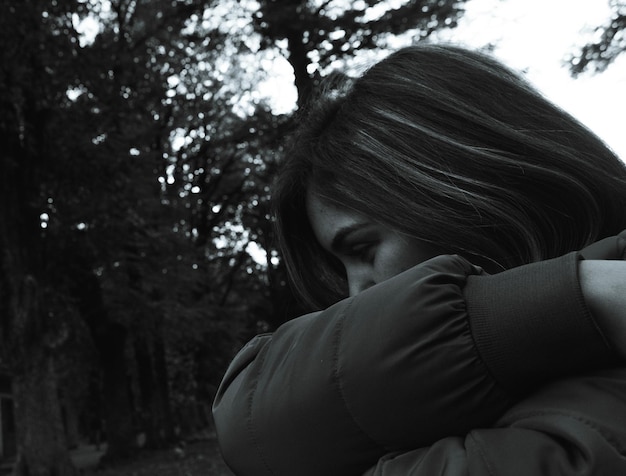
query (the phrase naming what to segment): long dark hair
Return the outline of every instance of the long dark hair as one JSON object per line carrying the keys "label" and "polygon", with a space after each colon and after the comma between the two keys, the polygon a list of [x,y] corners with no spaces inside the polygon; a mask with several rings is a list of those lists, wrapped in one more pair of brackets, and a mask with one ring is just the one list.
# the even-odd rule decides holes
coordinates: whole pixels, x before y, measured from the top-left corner
{"label": "long dark hair", "polygon": [[547,100],[518,75],[485,54],[445,45],[418,45],[398,50],[357,78],[325,86],[306,111],[292,139],[273,190],[277,231],[289,274],[298,294],[315,308],[324,307],[347,295],[343,267],[317,244],[307,218],[305,202],[308,189],[328,200],[355,210],[404,233],[467,257],[488,260],[503,269],[558,256],[626,228],[626,166],[599,138],[571,116]]}

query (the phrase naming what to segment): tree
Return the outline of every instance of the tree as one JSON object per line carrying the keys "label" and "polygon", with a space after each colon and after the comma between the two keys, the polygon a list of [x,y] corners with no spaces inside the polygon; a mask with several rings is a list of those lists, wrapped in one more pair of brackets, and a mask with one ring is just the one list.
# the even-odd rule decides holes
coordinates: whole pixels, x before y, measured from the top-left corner
{"label": "tree", "polygon": [[[117,304],[125,294],[136,303],[148,303],[156,291],[153,269],[135,265],[146,260],[140,245],[152,238],[151,216],[172,217],[164,210],[158,178],[163,168],[162,145],[169,140],[166,94],[169,71],[163,71],[158,57],[170,57],[169,41],[180,49],[185,43],[172,33],[182,31],[187,18],[205,2],[111,2],[111,11],[102,10],[104,2],[33,1],[19,7],[3,3],[1,102],[2,106],[3,180],[2,239],[2,312],[4,358],[13,372],[19,442],[18,474],[71,474],[57,394],[60,344],[70,326],[63,325],[64,312],[56,312],[57,320],[50,320],[54,296],[64,297],[66,310],[75,307],[86,322],[100,357],[108,415],[106,419],[111,458],[128,454],[135,442],[128,378],[127,351],[138,328],[159,327],[160,316],[131,313]],[[95,43],[86,46],[75,28],[79,21],[96,13],[103,29]],[[132,285],[107,294],[107,286],[119,267]],[[159,222],[155,228],[174,236],[173,223]],[[129,236],[139,236],[138,242],[129,242]]]}
{"label": "tree", "polygon": [[[190,114],[180,129],[185,144],[175,153],[175,181],[173,187],[187,203],[191,216],[186,228],[199,247],[205,247],[207,255],[215,256],[241,253],[241,249],[216,250],[209,237],[233,235],[234,228],[244,230],[239,236],[225,241],[235,246],[243,240],[266,251],[265,264],[253,263],[248,268],[256,271],[242,276],[251,287],[251,277],[260,276],[259,286],[266,304],[257,307],[256,315],[272,329],[302,311],[287,288],[285,271],[274,241],[269,212],[269,190],[281,153],[282,141],[293,125],[293,114],[275,115],[268,101],[260,97],[254,87],[265,76],[257,67],[253,82],[247,72],[252,64],[259,64],[259,58],[284,56],[292,66],[300,106],[304,105],[314,85],[329,67],[348,60],[359,52],[384,47],[386,38],[403,33],[412,34],[415,39],[423,39],[442,26],[453,27],[462,12],[463,1],[408,1],[393,10],[384,2],[277,1],[269,0],[258,2],[223,2],[206,10],[202,19],[220,18],[219,25],[198,19],[196,27],[197,49],[205,47],[203,28],[215,28],[227,35],[227,41],[212,63],[191,64],[177,84],[177,90],[196,97],[207,97],[206,84],[194,70],[203,65],[203,72],[211,77],[213,85],[221,85],[210,95],[213,105],[222,105],[208,109],[200,102],[200,111]],[[369,11],[374,6],[383,8],[376,14]]]}
{"label": "tree", "polygon": [[82,229],[74,249],[81,250],[83,259],[72,261],[82,269],[73,269],[73,275],[80,276],[73,290],[99,353],[103,382],[104,417],[108,444],[106,460],[111,461],[128,456],[135,451],[135,431],[145,431],[148,446],[157,447],[170,443],[174,433],[170,414],[163,330],[165,301],[177,295],[169,289],[189,282],[170,272],[176,267],[171,254],[173,247],[179,246],[174,256],[182,254],[187,237],[177,229],[181,210],[173,211],[178,202],[164,200],[159,180],[164,174],[164,155],[169,146],[173,116],[180,110],[167,95],[170,78],[178,73],[188,59],[187,50],[190,40],[184,33],[186,23],[205,7],[202,1],[119,1],[111,2],[111,12],[99,14],[101,32],[89,46],[77,52],[82,65],[88,65],[74,78],[73,90],[77,96],[70,109],[83,117],[82,137],[93,139],[72,145],[68,167],[77,175],[70,178],[75,183],[89,179],[79,194],[67,195],[77,187],[63,186],[61,196],[69,211],[63,218],[67,227],[78,226]]}
{"label": "tree", "polygon": [[2,59],[0,74],[0,158],[3,170],[1,192],[3,205],[0,209],[0,245],[2,250],[0,280],[0,303],[2,360],[7,363],[12,374],[18,442],[18,450],[15,474],[35,476],[65,476],[74,474],[74,469],[67,453],[59,400],[55,354],[67,333],[63,313],[54,313],[56,295],[49,284],[50,273],[47,237],[42,225],[42,214],[46,207],[44,176],[50,171],[55,151],[54,139],[50,134],[50,125],[56,120],[55,105],[65,92],[63,82],[57,80],[54,73],[62,69],[72,51],[71,37],[55,34],[68,28],[63,20],[71,2],[56,2],[52,9],[56,24],[47,13],[47,2],[32,1],[19,6],[4,0],[2,7],[0,42]]}
{"label": "tree", "polygon": [[[297,94],[297,106],[302,109],[318,81],[333,67],[346,64],[358,54],[385,47],[388,39],[403,34],[411,35],[414,41],[426,39],[434,30],[444,27],[454,27],[462,11],[463,1],[406,1],[395,7],[381,1],[345,2],[299,0],[290,2],[266,0],[260,2],[257,10],[252,13],[252,25],[258,42],[257,54],[270,50],[274,51],[273,56],[283,56],[292,67]],[[267,110],[260,102],[247,120],[250,130],[255,132],[255,139],[244,143],[247,154],[259,156],[262,167],[258,167],[252,177],[256,187],[251,195],[255,207],[245,206],[242,218],[249,233],[249,239],[260,244],[266,250],[266,264],[263,270],[267,284],[267,298],[272,305],[266,311],[264,320],[273,328],[289,318],[303,311],[288,290],[285,270],[275,243],[269,215],[269,188],[281,155],[282,140],[293,126],[293,115],[268,117]],[[246,30],[249,39],[256,37]]]}
{"label": "tree", "polygon": [[406,33],[412,34],[415,41],[424,39],[443,27],[454,27],[463,11],[464,0],[411,0],[402,2],[398,7],[376,0],[369,0],[358,2],[344,2],[300,0],[289,2],[278,0],[262,0],[255,16],[255,27],[262,37],[262,47],[276,47],[284,40],[287,45],[281,48],[293,68],[298,95],[298,106],[304,105],[315,84],[329,66],[352,57],[358,52],[384,47],[386,39]]}
{"label": "tree", "polygon": [[577,52],[571,55],[568,61],[572,75],[576,76],[585,71],[591,69],[596,72],[602,72],[620,55],[626,50],[626,3],[622,0],[611,0],[609,1],[612,12],[611,16],[606,23],[595,28],[594,40],[586,44]]}

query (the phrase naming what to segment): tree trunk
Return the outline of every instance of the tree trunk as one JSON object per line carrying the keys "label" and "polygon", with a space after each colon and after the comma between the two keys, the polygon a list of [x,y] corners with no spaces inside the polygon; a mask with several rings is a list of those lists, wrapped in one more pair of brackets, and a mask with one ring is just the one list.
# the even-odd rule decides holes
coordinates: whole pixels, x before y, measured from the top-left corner
{"label": "tree trunk", "polygon": [[[0,256],[0,305],[2,356],[4,363],[9,367],[13,382],[13,390],[17,453],[14,471],[14,476],[72,476],[76,473],[67,449],[54,363],[54,347],[50,338],[54,331],[47,323],[39,283],[32,274],[25,272],[26,268],[35,269],[39,267],[28,263],[37,262],[36,256],[37,245],[31,243],[35,238],[18,234],[20,221],[7,213],[0,217],[0,248],[3,252]],[[10,211],[28,216],[28,210],[15,210],[14,206],[9,206]],[[4,192],[10,195],[11,189],[4,188]],[[8,204],[17,203],[9,199]]]}
{"label": "tree trunk", "polygon": [[13,387],[15,403],[15,414],[18,440],[17,445],[18,452],[14,472],[14,476],[74,476],[76,472],[67,450],[60,407],[56,377],[53,359],[43,351],[37,357],[36,364],[28,367],[27,371],[14,376]]}
{"label": "tree trunk", "polygon": [[149,340],[150,335],[136,336],[135,343],[135,352],[137,361],[139,385],[141,393],[141,398],[144,414],[144,429],[146,433],[146,447],[156,449],[165,447],[173,441],[173,431],[167,384],[167,374],[162,340],[157,337]]}
{"label": "tree trunk", "polygon": [[294,70],[295,84],[298,92],[297,105],[300,110],[306,105],[311,93],[313,89],[313,81],[307,70],[307,68],[310,62],[307,56],[308,51],[306,47],[303,43],[302,32],[295,30],[289,30],[287,35],[289,54],[288,60]]}
{"label": "tree trunk", "polygon": [[80,441],[79,416],[79,409],[78,409],[75,401],[71,399],[62,400],[61,405],[67,443],[67,447],[70,449],[74,449],[78,447]]}
{"label": "tree trunk", "polygon": [[132,456],[136,448],[135,436],[133,426],[132,410],[130,402],[130,392],[127,371],[126,349],[127,331],[122,325],[108,322],[106,331],[95,336],[100,356],[103,375],[103,393],[105,438],[107,442],[107,451],[103,458],[103,463],[124,459]]}
{"label": "tree trunk", "polygon": [[104,439],[107,443],[107,451],[100,462],[104,464],[131,456],[136,449],[128,371],[127,352],[127,330],[125,326],[112,320],[104,306],[100,283],[92,271],[94,267],[92,257],[87,249],[78,245],[75,250],[74,273],[77,278],[78,287],[74,290],[80,312],[89,330],[98,354],[102,379],[102,414],[104,430]]}
{"label": "tree trunk", "polygon": [[156,387],[158,388],[156,405],[158,409],[159,420],[158,423],[162,434],[166,443],[171,443],[174,439],[174,433],[172,415],[168,382],[169,382],[167,370],[165,351],[165,345],[160,335],[154,339],[153,356],[155,369]]}

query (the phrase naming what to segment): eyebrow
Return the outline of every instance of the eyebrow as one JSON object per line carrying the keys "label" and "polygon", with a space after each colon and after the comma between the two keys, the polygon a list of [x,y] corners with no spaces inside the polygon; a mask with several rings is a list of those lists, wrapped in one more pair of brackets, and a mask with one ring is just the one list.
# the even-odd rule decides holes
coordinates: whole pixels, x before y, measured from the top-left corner
{"label": "eyebrow", "polygon": [[347,248],[345,243],[349,235],[357,231],[366,226],[365,223],[358,222],[353,224],[343,227],[337,231],[330,244],[330,250],[334,252],[339,252]]}

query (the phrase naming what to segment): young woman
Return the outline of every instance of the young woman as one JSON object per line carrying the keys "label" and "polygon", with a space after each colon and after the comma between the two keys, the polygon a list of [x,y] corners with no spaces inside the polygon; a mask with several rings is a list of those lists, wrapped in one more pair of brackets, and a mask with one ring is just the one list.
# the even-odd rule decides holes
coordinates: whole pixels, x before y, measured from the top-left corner
{"label": "young woman", "polygon": [[225,460],[238,476],[281,475],[372,475],[401,476],[626,474],[626,370],[621,368],[626,351],[626,232],[626,167],[595,135],[495,60],[454,46],[412,46],[394,53],[355,80],[332,85],[313,104],[298,131],[274,189],[277,225],[284,258],[297,292],[320,311],[289,321],[271,335],[259,336],[242,349],[229,368],[214,403],[215,424]]}

